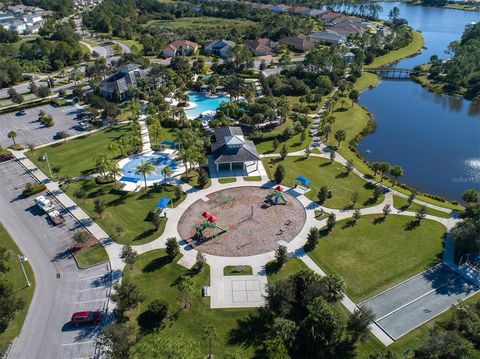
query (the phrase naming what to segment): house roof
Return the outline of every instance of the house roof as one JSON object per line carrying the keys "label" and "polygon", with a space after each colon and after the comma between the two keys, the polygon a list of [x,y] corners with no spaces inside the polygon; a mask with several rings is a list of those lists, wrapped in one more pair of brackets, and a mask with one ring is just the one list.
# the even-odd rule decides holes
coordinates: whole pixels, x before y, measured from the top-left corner
{"label": "house roof", "polygon": [[312,32],[308,37],[312,40],[318,39],[316,40],[324,40],[328,41],[328,40],[332,41],[345,42],[347,38],[343,35],[338,34],[336,31],[330,29],[326,29],[326,30],[319,32]]}
{"label": "house roof", "polygon": [[147,77],[147,71],[139,68],[141,67],[137,64],[128,64],[122,68],[116,73],[110,76],[106,79],[101,82],[101,90],[104,91],[113,93],[115,89],[120,93],[127,91],[129,87],[136,86],[138,79]]}
{"label": "house roof", "polygon": [[310,50],[314,48],[315,47],[315,43],[309,40],[307,36],[303,35],[297,35],[299,36],[288,37],[281,39],[279,42],[286,45],[291,46],[298,49],[305,50]]}
{"label": "house roof", "polygon": [[263,51],[270,54],[272,53],[272,46],[274,43],[273,41],[267,38],[259,38],[261,39],[252,40],[248,40],[244,42],[245,46],[249,48],[253,51]]}
{"label": "house roof", "polygon": [[198,44],[194,42],[187,40],[176,40],[166,46],[163,51],[177,51],[177,49],[183,46],[191,49],[196,49],[198,46]]}
{"label": "house roof", "polygon": [[228,127],[215,128],[215,134],[216,142],[212,143],[211,146],[215,164],[244,162],[255,161],[259,161],[260,157],[253,142],[245,139],[243,135],[243,132],[240,127]]}
{"label": "house roof", "polygon": [[210,51],[220,51],[225,48],[232,48],[236,45],[235,42],[228,40],[223,39],[221,40],[216,40],[209,43],[205,45],[205,50]]}

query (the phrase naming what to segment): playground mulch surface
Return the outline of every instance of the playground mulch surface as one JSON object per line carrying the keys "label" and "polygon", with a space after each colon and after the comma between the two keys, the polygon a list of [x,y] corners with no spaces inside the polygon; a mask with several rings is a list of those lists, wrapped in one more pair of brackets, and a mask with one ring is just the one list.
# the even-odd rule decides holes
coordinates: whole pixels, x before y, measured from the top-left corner
{"label": "playground mulch surface", "polygon": [[[302,204],[296,199],[288,194],[284,193],[284,197],[288,200],[286,204],[272,205],[265,203],[265,198],[272,190],[253,186],[251,187],[241,187],[223,190],[208,195],[208,202],[201,199],[192,204],[183,214],[178,225],[178,231],[182,239],[186,240],[193,248],[205,253],[221,256],[249,256],[268,252],[276,249],[279,241],[291,242],[300,232],[306,220],[306,213]],[[227,231],[207,228],[204,232],[204,240],[194,240],[195,227],[206,220],[201,214],[207,210],[217,218],[217,226],[223,228],[228,227]]]}

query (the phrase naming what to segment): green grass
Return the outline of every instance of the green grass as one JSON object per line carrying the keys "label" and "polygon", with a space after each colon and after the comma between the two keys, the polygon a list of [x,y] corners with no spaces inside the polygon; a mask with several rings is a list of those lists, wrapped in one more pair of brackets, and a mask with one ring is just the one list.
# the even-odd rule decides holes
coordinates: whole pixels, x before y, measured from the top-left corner
{"label": "green grass", "polygon": [[246,176],[242,178],[246,181],[253,181],[253,182],[257,181],[261,181],[262,179],[262,177],[260,176]]}
{"label": "green grass", "polygon": [[[151,218],[150,212],[154,210],[157,202],[163,197],[167,197],[174,198],[174,186],[163,186],[159,189],[153,188],[136,192],[127,192],[119,190],[113,184],[99,185],[92,179],[73,182],[68,187],[63,189],[91,217],[113,238],[118,242],[124,244],[132,244],[136,245],[149,242],[159,237],[163,232],[167,220],[163,220],[159,230],[155,231]],[[105,211],[100,219],[94,210],[94,200],[98,198],[104,201],[105,207]],[[87,199],[83,201],[75,198],[74,194],[78,189],[83,189],[87,195]],[[123,236],[119,237],[115,232],[115,224],[120,224],[124,230]],[[183,197],[178,202],[174,202],[174,207],[185,198]]]}
{"label": "green grass", "polygon": [[220,184],[224,184],[236,182],[236,178],[232,177],[228,177],[230,178],[219,178],[218,181]]}
{"label": "green grass", "polygon": [[317,193],[321,186],[328,186],[333,193],[333,197],[324,202],[324,206],[331,208],[350,208],[351,204],[351,197],[354,192],[358,192],[359,199],[356,205],[357,208],[371,206],[384,200],[382,195],[377,201],[374,201],[372,185],[368,183],[353,173],[347,176],[344,175],[345,169],[342,165],[336,162],[332,163],[328,160],[322,158],[310,156],[309,158],[302,156],[288,156],[283,161],[278,158],[264,158],[263,163],[270,178],[273,179],[273,174],[278,164],[282,164],[285,169],[286,175],[283,184],[290,187],[294,185],[294,179],[298,176],[302,175],[312,180],[311,190],[305,194],[310,200],[317,200]]}
{"label": "green grass", "polygon": [[108,261],[108,255],[104,247],[100,244],[90,248],[83,252],[79,253],[73,253],[76,260],[78,267],[82,268],[86,268],[92,266],[103,263]]}
{"label": "green grass", "polygon": [[365,67],[374,68],[387,65],[393,63],[402,59],[413,55],[419,52],[423,48],[424,44],[424,39],[421,33],[415,30],[412,30],[413,39],[411,43],[404,47],[397,50],[394,50],[385,55],[375,58],[373,62]]}
{"label": "green grass", "polygon": [[358,90],[360,92],[366,89],[371,87],[375,87],[380,81],[380,77],[377,75],[372,73],[366,72],[362,72],[362,75],[357,80],[354,85],[354,89]]}
{"label": "green grass", "polygon": [[[394,203],[394,207],[400,210],[405,210],[409,211],[416,212],[422,207],[420,204],[413,202],[409,207],[407,199],[399,196],[393,196]],[[449,218],[451,217],[451,213],[437,210],[426,207],[427,209],[427,214],[443,218]]]}
{"label": "green grass", "polygon": [[243,265],[239,266],[228,266],[224,267],[223,272],[224,272],[224,276],[228,276],[247,275],[252,275],[252,270],[251,266],[246,265]]}
{"label": "green grass", "polygon": [[215,32],[215,29],[230,29],[234,28],[239,30],[244,29],[249,29],[253,26],[256,26],[256,23],[248,20],[241,20],[212,17],[203,16],[199,17],[185,17],[172,20],[151,20],[145,26],[149,26],[154,24],[169,30],[176,31],[189,31],[192,29],[199,31],[206,30]]}
{"label": "green grass", "polygon": [[284,266],[280,269],[277,268],[275,260],[266,264],[266,268],[267,272],[268,280],[269,283],[274,283],[283,280],[288,279],[289,276],[295,273],[303,270],[307,270],[308,268],[301,259],[297,258],[290,258]]}
{"label": "green grass", "polygon": [[0,333],[0,354],[8,345],[20,332],[28,310],[35,288],[35,278],[31,267],[28,262],[24,262],[24,266],[31,285],[30,287],[26,287],[26,281],[18,259],[18,254],[23,255],[4,227],[0,223],[0,246],[6,248],[10,254],[9,261],[10,270],[2,276],[12,284],[14,289],[20,299],[21,298],[25,303],[25,307],[17,313],[4,332]]}
{"label": "green grass", "polygon": [[[191,170],[181,176],[181,180],[187,183],[191,186],[197,188],[198,188],[198,172],[194,170]],[[211,180],[209,177],[207,185],[202,189],[205,189],[211,186]]]}
{"label": "green grass", "polygon": [[159,132],[158,138],[154,139],[154,131],[151,129],[152,125],[148,126],[151,145],[159,145],[164,141],[176,142],[177,141],[176,130],[175,128],[163,128],[163,126]]}
{"label": "green grass", "polygon": [[[183,334],[199,343],[201,350],[207,353],[207,342],[202,339],[203,328],[210,324],[214,325],[219,333],[219,337],[213,344],[213,352],[217,358],[222,358],[226,351],[237,350],[242,351],[242,357],[248,358],[253,356],[253,349],[249,347],[237,347],[228,344],[230,332],[237,327],[237,320],[245,318],[250,314],[254,313],[256,309],[230,309],[214,310],[210,309],[210,298],[201,298],[201,288],[205,285],[209,285],[209,269],[208,265],[200,274],[193,275],[196,287],[195,294],[190,301],[191,307],[187,310],[181,310],[180,292],[176,288],[176,281],[183,275],[190,271],[175,262],[169,262],[164,250],[155,250],[139,256],[132,269],[126,268],[124,272],[124,280],[135,283],[145,297],[145,301],[138,308],[130,313],[130,321],[136,324],[140,332],[149,328],[148,317],[142,316],[150,302],[155,299],[161,299],[167,301],[169,305],[169,313],[174,315],[169,324],[155,335],[164,336],[176,336]],[[244,333],[251,336],[255,333]]]}
{"label": "green grass", "polygon": [[351,227],[348,220],[338,221],[332,233],[321,239],[318,245],[309,255],[314,261],[328,273],[340,275],[346,281],[347,287],[346,292],[354,301],[360,301],[380,292],[422,271],[435,264],[440,260],[443,249],[443,240],[446,230],[444,226],[437,222],[425,219],[422,224],[412,229],[408,227],[413,218],[399,215],[391,215],[384,221],[375,221],[381,215],[363,215],[357,225]]}
{"label": "green grass", "polygon": [[273,130],[269,132],[270,138],[262,141],[254,141],[256,146],[257,150],[260,154],[279,153],[284,145],[286,146],[288,152],[294,152],[302,150],[306,148],[309,144],[311,140],[310,132],[310,125],[305,129],[306,133],[306,137],[305,141],[301,142],[301,133],[295,135],[285,141],[279,137],[280,144],[274,152],[273,146],[274,138],[280,135],[285,128],[292,125],[291,119],[287,121]]}
{"label": "green grass", "polygon": [[60,171],[56,176],[60,177],[65,176],[77,177],[78,176],[91,173],[94,169],[96,155],[102,152],[108,154],[107,146],[110,142],[130,133],[128,125],[119,125],[88,135],[80,137],[36,150],[33,153],[29,151],[25,154],[48,176],[50,176],[46,162],[37,160],[46,153],[51,166],[60,166]]}
{"label": "green grass", "polygon": [[322,214],[320,210],[315,210],[314,212],[315,216],[315,219],[319,221],[323,221],[322,220],[327,218],[329,214],[330,213],[328,213],[324,211],[323,212]]}

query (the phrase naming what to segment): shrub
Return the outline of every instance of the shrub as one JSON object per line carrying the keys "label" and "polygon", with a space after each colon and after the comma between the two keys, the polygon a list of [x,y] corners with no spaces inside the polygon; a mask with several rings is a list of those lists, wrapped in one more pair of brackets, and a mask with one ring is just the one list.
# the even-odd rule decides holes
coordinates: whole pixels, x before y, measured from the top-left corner
{"label": "shrub", "polygon": [[168,303],[162,300],[156,299],[149,303],[148,307],[149,317],[151,319],[152,323],[155,327],[157,327],[162,324],[165,319],[167,318],[168,314]]}
{"label": "shrub", "polygon": [[34,183],[28,182],[25,187],[24,191],[22,193],[24,197],[28,197],[46,190],[46,185],[42,183]]}

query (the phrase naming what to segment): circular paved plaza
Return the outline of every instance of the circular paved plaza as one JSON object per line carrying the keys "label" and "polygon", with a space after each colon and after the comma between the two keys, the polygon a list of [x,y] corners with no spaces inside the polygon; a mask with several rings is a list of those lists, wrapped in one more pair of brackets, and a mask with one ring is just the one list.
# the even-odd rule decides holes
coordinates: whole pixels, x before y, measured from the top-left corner
{"label": "circular paved plaza", "polygon": [[[306,220],[306,213],[304,207],[297,199],[286,193],[282,193],[287,202],[275,205],[266,202],[265,197],[272,193],[272,189],[268,189],[252,186],[227,189],[210,194],[207,201],[200,199],[193,203],[183,214],[178,224],[178,232],[183,240],[200,252],[221,256],[249,256],[268,252],[276,249],[279,241],[289,242],[297,236],[302,229]],[[206,211],[216,217],[217,228],[213,228],[202,215]],[[203,222],[207,227],[203,232],[203,238],[195,237],[196,229]]]}

